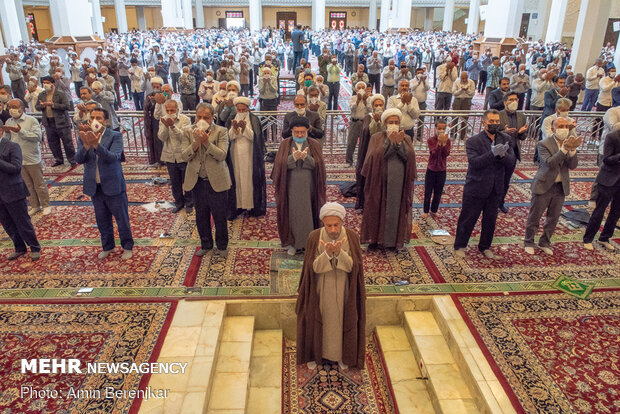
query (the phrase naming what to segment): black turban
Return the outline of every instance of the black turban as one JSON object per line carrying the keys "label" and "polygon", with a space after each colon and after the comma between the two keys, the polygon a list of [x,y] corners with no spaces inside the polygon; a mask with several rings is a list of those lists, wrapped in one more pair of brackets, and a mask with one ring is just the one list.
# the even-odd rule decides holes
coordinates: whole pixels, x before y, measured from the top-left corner
{"label": "black turban", "polygon": [[306,117],[296,116],[291,119],[291,120],[289,125],[291,129],[295,127],[304,127],[308,129],[310,128],[309,120]]}

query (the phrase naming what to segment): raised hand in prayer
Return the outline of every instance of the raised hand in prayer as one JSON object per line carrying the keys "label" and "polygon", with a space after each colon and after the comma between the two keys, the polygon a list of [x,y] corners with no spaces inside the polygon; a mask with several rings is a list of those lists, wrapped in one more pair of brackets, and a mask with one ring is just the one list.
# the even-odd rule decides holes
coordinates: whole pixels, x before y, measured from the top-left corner
{"label": "raised hand in prayer", "polygon": [[575,150],[581,145],[583,138],[581,137],[570,136],[564,141],[563,146],[566,150],[571,151]]}
{"label": "raised hand in prayer", "polygon": [[154,98],[156,102],[157,103],[161,104],[165,103],[166,99],[166,97],[161,93],[157,93]]}
{"label": "raised hand in prayer", "polygon": [[308,107],[311,111],[317,112],[319,108],[319,104],[309,104]]}
{"label": "raised hand in prayer", "polygon": [[337,256],[340,254],[342,245],[344,239],[342,239],[337,241],[331,242],[326,242],[322,240],[320,240],[320,242],[323,247],[328,255],[329,256]]}
{"label": "raised hand in prayer", "polygon": [[528,125],[526,124],[522,126],[518,131],[519,134],[523,133],[528,129]]}
{"label": "raised hand in prayer", "polygon": [[442,135],[438,135],[438,144],[441,146],[447,145],[446,144],[448,140],[448,135],[446,134],[440,134]]}
{"label": "raised hand in prayer", "polygon": [[401,95],[401,100],[403,104],[408,104],[411,102],[412,96],[410,93],[407,92]]}

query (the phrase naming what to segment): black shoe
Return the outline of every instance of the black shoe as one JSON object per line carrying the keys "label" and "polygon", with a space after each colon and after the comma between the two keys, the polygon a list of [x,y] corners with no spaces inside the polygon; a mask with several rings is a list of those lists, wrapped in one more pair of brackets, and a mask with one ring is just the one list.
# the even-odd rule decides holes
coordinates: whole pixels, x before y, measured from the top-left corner
{"label": "black shoe", "polygon": [[503,203],[499,208],[500,211],[504,213],[507,213],[508,211],[508,209]]}
{"label": "black shoe", "polygon": [[368,250],[369,250],[373,251],[378,250],[379,247],[377,243],[373,243],[368,245]]}
{"label": "black shoe", "polygon": [[76,165],[78,164],[74,161],[70,163],[71,168],[78,166]]}
{"label": "black shoe", "polygon": [[191,214],[193,211],[193,207],[191,206],[187,206],[186,205],[185,210],[187,214]]}
{"label": "black shoe", "polygon": [[213,249],[213,245],[210,246],[202,247],[196,252],[196,256],[200,256],[199,257],[203,256],[209,251]]}
{"label": "black shoe", "polygon": [[183,209],[185,207],[182,205],[178,205],[176,206],[172,209],[172,213],[177,213]]}
{"label": "black shoe", "polygon": [[10,260],[14,260],[26,254],[28,252],[26,251],[21,251],[17,252],[14,252],[7,256],[7,260],[12,261]]}
{"label": "black shoe", "polygon": [[53,167],[61,166],[65,164],[64,163],[60,161],[56,161],[52,166]]}

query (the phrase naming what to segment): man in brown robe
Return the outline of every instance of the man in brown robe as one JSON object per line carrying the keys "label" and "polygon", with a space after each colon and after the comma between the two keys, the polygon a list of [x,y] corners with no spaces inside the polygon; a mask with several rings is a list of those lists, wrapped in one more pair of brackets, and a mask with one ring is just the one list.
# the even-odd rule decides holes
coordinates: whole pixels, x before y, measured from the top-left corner
{"label": "man in brown robe", "polygon": [[271,176],[275,189],[278,231],[283,248],[288,246],[288,255],[294,255],[301,252],[311,231],[320,226],[319,209],[326,201],[326,173],[320,144],[317,140],[308,137],[308,131],[311,125],[306,117],[294,116],[290,122],[292,137],[283,140],[276,155]]}
{"label": "man in brown robe", "polygon": [[391,108],[383,112],[381,119],[387,131],[378,132],[371,137],[367,154],[361,173],[365,177],[364,206],[361,229],[361,237],[362,243],[368,243],[370,250],[379,247],[400,249],[410,240],[412,220],[412,209],[413,187],[416,175],[415,153],[411,139],[400,128],[401,111],[396,108]]}
{"label": "man in brown robe", "polygon": [[308,368],[313,369],[325,359],[339,363],[340,370],[352,367],[360,369],[364,368],[365,348],[365,325],[366,321],[365,304],[366,299],[360,242],[356,231],[342,227],[346,209],[337,203],[327,203],[321,208],[320,215],[324,227],[314,230],[308,238],[296,304],[297,322],[297,364],[308,363]]}
{"label": "man in brown robe", "polygon": [[356,168],[356,209],[363,209],[364,205],[364,189],[365,179],[361,173],[362,169],[367,153],[370,137],[376,133],[385,130],[385,126],[381,123],[381,116],[385,109],[385,98],[380,94],[375,94],[370,99],[370,105],[372,109],[372,113],[365,116],[363,121],[362,132],[360,138]]}

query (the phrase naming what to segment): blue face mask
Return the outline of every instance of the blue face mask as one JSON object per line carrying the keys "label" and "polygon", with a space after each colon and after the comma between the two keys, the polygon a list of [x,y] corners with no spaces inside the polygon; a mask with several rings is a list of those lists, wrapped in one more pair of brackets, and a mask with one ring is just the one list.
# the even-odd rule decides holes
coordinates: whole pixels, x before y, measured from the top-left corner
{"label": "blue face mask", "polygon": [[305,142],[306,141],[306,137],[297,137],[293,136],[294,141],[297,143],[301,144]]}

